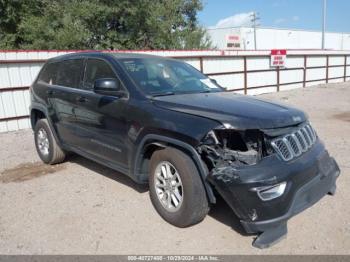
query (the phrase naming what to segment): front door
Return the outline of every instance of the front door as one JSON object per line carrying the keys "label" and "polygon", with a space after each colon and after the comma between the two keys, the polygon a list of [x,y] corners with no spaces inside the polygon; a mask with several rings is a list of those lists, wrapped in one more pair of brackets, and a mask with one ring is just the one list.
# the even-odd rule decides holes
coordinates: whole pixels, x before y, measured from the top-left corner
{"label": "front door", "polygon": [[83,87],[80,91],[74,111],[77,125],[82,139],[79,139],[79,147],[86,152],[95,156],[101,160],[105,160],[115,164],[123,170],[127,170],[128,156],[126,143],[127,133],[127,126],[128,122],[126,118],[128,107],[128,98],[123,98],[103,95],[94,93],[93,88],[95,80],[103,78],[114,78],[119,81],[118,77],[116,73],[108,62],[102,59],[88,58],[85,64],[85,73]]}

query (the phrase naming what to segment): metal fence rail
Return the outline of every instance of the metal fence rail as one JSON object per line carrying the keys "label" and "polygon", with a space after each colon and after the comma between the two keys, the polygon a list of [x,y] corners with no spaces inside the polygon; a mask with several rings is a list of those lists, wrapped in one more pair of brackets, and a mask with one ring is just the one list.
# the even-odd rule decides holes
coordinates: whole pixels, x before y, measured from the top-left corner
{"label": "metal fence rail", "polygon": [[[235,85],[230,86],[223,84],[231,91],[247,94],[252,90],[261,90],[258,92],[279,92],[282,87],[294,85],[296,88],[301,87],[305,87],[310,83],[327,83],[331,81],[347,81],[350,77],[347,72],[350,70],[350,64],[348,64],[350,53],[332,54],[315,53],[307,54],[300,54],[300,53],[288,55],[288,59],[294,59],[297,66],[288,66],[285,68],[270,68],[268,62],[270,57],[266,51],[264,54],[253,54],[218,55],[167,55],[167,56],[182,60],[191,64],[206,75],[215,79],[219,82],[229,82],[232,77],[236,81]],[[0,111],[0,125],[15,120],[21,120],[28,119],[28,110],[21,114],[14,110],[15,114],[8,115],[5,104],[8,98],[1,96],[4,94],[15,94],[20,91],[25,92],[23,95],[28,97],[24,99],[29,99],[28,93],[29,85],[17,86],[5,86],[1,87],[1,79],[2,75],[0,73],[0,107],[2,107],[2,114]],[[16,75],[20,76],[21,69],[34,65],[40,68],[47,59],[44,58],[36,59],[0,59],[0,70],[5,68],[8,72],[8,79],[12,78],[10,70],[18,71]],[[215,63],[223,67],[229,68],[229,70],[222,70],[218,71]],[[286,78],[293,78],[293,81],[282,81],[281,77],[282,75]],[[313,71],[313,75],[317,74],[318,78],[309,78],[308,75]],[[260,84],[253,85],[249,84],[252,79]],[[266,74],[258,81],[256,81],[259,74]],[[295,72],[296,76],[290,75],[285,75],[289,72]],[[259,83],[263,81],[261,80],[269,80],[268,84]],[[14,105],[16,103],[16,99],[12,97]],[[29,126],[29,121],[26,122],[25,127]],[[12,128],[1,128],[6,131]],[[258,65],[263,62],[263,66]],[[231,69],[231,64],[235,64]],[[35,78],[32,76],[31,82]]]}

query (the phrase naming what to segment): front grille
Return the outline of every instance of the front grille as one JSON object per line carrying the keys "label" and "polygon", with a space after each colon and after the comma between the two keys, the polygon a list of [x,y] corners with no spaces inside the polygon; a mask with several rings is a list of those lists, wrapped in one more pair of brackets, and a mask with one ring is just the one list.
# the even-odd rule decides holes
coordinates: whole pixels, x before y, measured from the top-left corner
{"label": "front grille", "polygon": [[289,161],[299,156],[303,153],[309,150],[316,141],[317,140],[317,136],[314,130],[308,123],[293,133],[282,136],[272,140],[271,143],[272,146],[281,158],[285,161]]}

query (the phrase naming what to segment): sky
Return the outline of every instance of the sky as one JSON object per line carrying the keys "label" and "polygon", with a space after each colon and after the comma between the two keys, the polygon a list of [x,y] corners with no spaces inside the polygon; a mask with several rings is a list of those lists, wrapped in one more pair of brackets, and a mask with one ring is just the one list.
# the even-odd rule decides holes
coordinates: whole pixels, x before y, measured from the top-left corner
{"label": "sky", "polygon": [[[198,14],[200,24],[205,27],[217,26],[221,27],[244,26],[249,26],[251,22],[249,16],[254,12],[258,12],[260,18],[259,22],[261,26],[270,27],[298,29],[313,30],[322,30],[322,18],[323,0],[203,0],[204,8]],[[326,30],[333,32],[350,32],[350,0],[327,0],[327,11]]]}

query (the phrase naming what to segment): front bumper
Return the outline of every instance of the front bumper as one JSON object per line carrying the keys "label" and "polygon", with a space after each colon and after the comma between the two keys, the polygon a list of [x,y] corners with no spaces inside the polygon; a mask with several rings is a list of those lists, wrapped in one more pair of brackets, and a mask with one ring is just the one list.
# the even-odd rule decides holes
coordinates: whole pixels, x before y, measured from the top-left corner
{"label": "front bumper", "polygon": [[[339,167],[333,158],[329,156],[322,143],[318,140],[310,150],[291,162],[285,162],[281,160],[275,155],[263,159],[260,163],[253,166],[234,167],[230,166],[215,169],[209,174],[208,179],[215,187],[239,218],[243,226],[247,233],[262,233],[255,241],[252,245],[262,248],[270,246],[287,233],[287,220],[293,216],[311,206],[328,193],[334,194],[336,187],[336,180],[340,173]],[[257,187],[274,185],[283,182],[287,182],[287,186],[283,195],[275,199],[267,201],[262,201],[255,192],[250,189]]]}

